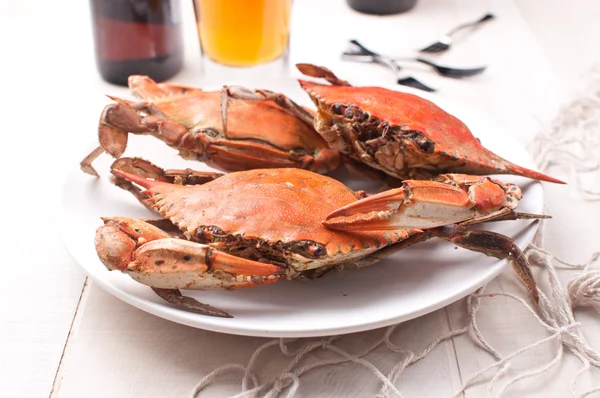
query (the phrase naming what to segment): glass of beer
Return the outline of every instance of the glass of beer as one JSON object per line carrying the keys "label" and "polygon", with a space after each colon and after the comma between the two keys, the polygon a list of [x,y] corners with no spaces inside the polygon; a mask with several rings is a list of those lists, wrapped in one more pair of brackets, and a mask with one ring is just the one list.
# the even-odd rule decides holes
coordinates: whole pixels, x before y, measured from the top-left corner
{"label": "glass of beer", "polygon": [[203,58],[203,63],[205,75],[212,69],[218,69],[219,74],[229,74],[229,76],[247,76],[249,70],[257,70],[270,73],[283,74],[287,73],[287,68],[292,0],[194,0],[197,27]]}

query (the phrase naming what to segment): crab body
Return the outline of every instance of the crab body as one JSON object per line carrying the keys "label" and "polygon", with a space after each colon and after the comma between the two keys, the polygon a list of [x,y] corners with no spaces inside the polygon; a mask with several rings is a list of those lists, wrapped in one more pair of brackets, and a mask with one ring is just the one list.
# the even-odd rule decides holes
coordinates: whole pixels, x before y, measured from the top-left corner
{"label": "crab body", "polygon": [[307,92],[318,109],[314,125],[316,129],[328,143],[330,147],[339,150],[352,158],[400,179],[429,179],[441,173],[460,173],[480,175],[495,174],[514,174],[540,180],[563,183],[556,179],[511,163],[485,148],[464,123],[432,102],[416,95],[378,87],[353,87],[347,82],[339,79],[330,71],[325,68],[307,64],[298,64],[300,71],[307,75],[324,79],[332,83],[328,85],[300,79],[300,86]]}
{"label": "crab body", "polygon": [[322,222],[328,214],[357,200],[357,194],[336,180],[301,169],[257,169],[244,172],[228,173],[206,184],[187,186],[156,182],[133,181],[150,185],[151,200],[158,212],[174,224],[192,241],[211,246],[220,251],[255,261],[276,264],[285,268],[287,277],[292,278],[304,271],[354,262],[385,246],[392,244],[409,236],[411,231],[386,232],[382,234],[377,231],[355,232],[335,231],[324,226]]}
{"label": "crab body", "polygon": [[[108,269],[123,271],[139,282],[151,286],[170,302],[178,304],[187,297],[172,293],[172,289],[231,289],[261,285],[298,277],[315,278],[334,268],[361,267],[372,264],[407,246],[432,237],[440,237],[461,246],[501,258],[513,256],[521,252],[510,239],[490,232],[468,232],[457,224],[482,220],[486,221],[512,214],[521,196],[518,187],[485,178],[447,174],[439,181],[405,181],[401,187],[370,196],[353,191],[334,179],[302,169],[259,169],[216,176],[204,175],[205,181],[199,182],[200,175],[192,175],[187,171],[164,171],[142,160],[125,158],[115,162],[112,169],[117,185],[130,191],[165,218],[158,221],[147,221],[118,217],[104,218],[104,225],[98,229],[95,242],[98,255]],[[515,261],[523,278],[533,290],[535,286],[524,257]],[[215,309],[195,302],[185,307],[216,316]]]}
{"label": "crab body", "polygon": [[[339,167],[342,155],[336,150],[332,150],[313,128],[271,101],[249,101],[237,100],[227,101],[219,91],[205,91],[193,87],[164,83],[158,84],[147,77],[134,75],[129,78],[129,86],[133,94],[142,101],[137,102],[111,97],[115,102],[106,106],[100,118],[98,131],[100,147],[81,162],[83,170],[92,174],[97,174],[91,166],[92,161],[102,152],[107,152],[115,158],[120,158],[126,149],[128,133],[153,135],[178,151],[184,159],[201,161],[219,170],[232,171],[271,167],[295,167],[309,169],[321,173],[325,173]],[[227,120],[222,116],[226,107]]]}

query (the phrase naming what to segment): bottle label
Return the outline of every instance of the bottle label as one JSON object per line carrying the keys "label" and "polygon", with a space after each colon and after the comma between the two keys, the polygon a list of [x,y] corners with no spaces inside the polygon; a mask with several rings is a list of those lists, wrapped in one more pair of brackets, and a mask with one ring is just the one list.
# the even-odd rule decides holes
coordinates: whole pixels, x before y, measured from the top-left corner
{"label": "bottle label", "polygon": [[157,58],[180,51],[181,34],[179,25],[140,23],[114,20],[96,16],[96,23],[95,30],[98,58],[108,61],[112,61]]}

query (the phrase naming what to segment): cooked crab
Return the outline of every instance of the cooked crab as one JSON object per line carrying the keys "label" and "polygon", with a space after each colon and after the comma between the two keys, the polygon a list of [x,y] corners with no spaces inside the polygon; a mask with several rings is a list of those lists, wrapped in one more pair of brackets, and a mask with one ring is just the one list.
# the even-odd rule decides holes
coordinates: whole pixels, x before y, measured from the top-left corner
{"label": "cooked crab", "polygon": [[[186,159],[201,161],[219,170],[234,171],[256,168],[281,167],[297,167],[324,173],[334,170],[341,164],[342,158],[339,151],[330,149],[327,144],[312,127],[312,122],[306,123],[289,113],[273,102],[268,100],[258,102],[230,101],[222,102],[223,96],[220,91],[204,91],[197,88],[167,83],[156,83],[146,76],[133,75],[129,79],[129,86],[134,96],[141,100],[136,102],[110,96],[115,102],[105,107],[100,118],[98,132],[100,146],[87,156],[81,163],[82,169],[89,174],[98,175],[92,166],[93,160],[105,151],[115,158],[121,157],[126,149],[129,134],[152,135],[179,151],[180,156]],[[227,121],[222,118],[223,108],[227,107]],[[310,115],[310,111],[299,109],[304,114]]]}
{"label": "cooked crab", "polygon": [[514,212],[522,193],[518,187],[485,177],[443,174],[438,181],[406,180],[401,187],[370,196],[353,191],[334,179],[301,169],[259,169],[222,175],[184,171],[165,171],[143,160],[122,158],[113,164],[112,172],[118,185],[130,191],[165,218],[161,220],[139,220],[122,217],[104,217],[104,225],[97,230],[95,244],[98,255],[108,269],[122,271],[137,281],[152,287],[162,297],[174,304],[209,315],[230,316],[226,312],[185,297],[177,289],[232,289],[261,285],[298,277],[317,277],[334,268],[361,267],[372,264],[387,256],[412,244],[434,237],[445,239],[461,247],[491,256],[510,259],[522,279],[537,300],[536,286],[527,261],[518,247],[510,238],[493,232],[470,230],[464,225],[485,221],[538,217]]}

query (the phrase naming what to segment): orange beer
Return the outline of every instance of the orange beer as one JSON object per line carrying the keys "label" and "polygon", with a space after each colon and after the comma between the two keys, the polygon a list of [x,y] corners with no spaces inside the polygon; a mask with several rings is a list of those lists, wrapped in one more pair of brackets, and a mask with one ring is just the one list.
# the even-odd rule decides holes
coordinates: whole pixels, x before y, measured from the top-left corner
{"label": "orange beer", "polygon": [[194,0],[198,33],[204,54],[217,63],[230,66],[254,66],[272,61],[283,55],[286,51],[288,46],[292,0]]}

